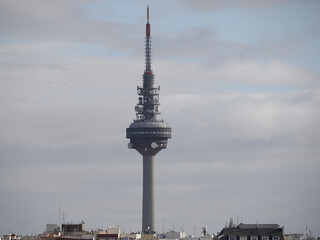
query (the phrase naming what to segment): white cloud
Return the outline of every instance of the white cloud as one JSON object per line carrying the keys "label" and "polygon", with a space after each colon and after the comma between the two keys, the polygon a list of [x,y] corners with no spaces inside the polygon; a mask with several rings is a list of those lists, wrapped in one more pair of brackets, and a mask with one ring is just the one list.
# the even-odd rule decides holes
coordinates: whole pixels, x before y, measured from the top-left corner
{"label": "white cloud", "polygon": [[264,63],[253,61],[232,61],[217,65],[204,64],[196,62],[165,62],[161,61],[155,63],[157,72],[161,73],[160,79],[163,83],[164,87],[170,90],[173,87],[187,94],[197,94],[200,92],[195,92],[201,89],[201,93],[226,89],[233,91],[254,92],[283,92],[294,91],[312,88],[318,88],[320,78],[319,74],[306,69],[279,61],[272,61]]}
{"label": "white cloud", "polygon": [[228,63],[222,66],[212,73],[214,79],[221,79],[222,81],[241,82],[255,84],[274,84],[292,86],[300,86],[302,87],[316,84],[318,85],[320,77],[307,70],[295,67],[282,62],[276,61],[272,61],[266,64],[262,64],[257,62],[249,61],[250,62],[243,61],[245,62],[234,62]]}
{"label": "white cloud", "polygon": [[[290,102],[285,94],[239,94],[237,93],[224,96],[224,94],[199,95],[191,95],[187,97],[179,96],[175,96],[167,97],[165,109],[168,113],[168,117],[174,119],[173,124],[178,125],[181,132],[176,133],[183,135],[186,130],[192,135],[203,142],[218,141],[226,138],[268,141],[274,141],[277,139],[296,145],[297,144],[307,145],[320,141],[316,136],[318,121],[320,118],[320,113],[318,109],[319,100],[317,96],[318,90],[299,93],[294,94],[290,93]],[[306,95],[313,96],[309,99],[304,100],[300,102],[295,101]],[[168,102],[176,102],[177,106],[170,104]],[[194,141],[193,137],[192,139],[190,143]]]}
{"label": "white cloud", "polygon": [[207,62],[213,65],[222,64],[226,62],[233,61],[267,60],[280,58],[288,56],[296,51],[294,47],[302,36],[286,37],[280,40],[274,41],[267,39],[261,40],[254,44],[238,42],[236,39],[232,40],[222,40],[214,28],[215,27],[199,26],[196,28],[189,29],[185,31],[165,32],[155,33],[153,44],[155,46],[154,55],[158,58],[170,59],[170,58],[175,60]]}

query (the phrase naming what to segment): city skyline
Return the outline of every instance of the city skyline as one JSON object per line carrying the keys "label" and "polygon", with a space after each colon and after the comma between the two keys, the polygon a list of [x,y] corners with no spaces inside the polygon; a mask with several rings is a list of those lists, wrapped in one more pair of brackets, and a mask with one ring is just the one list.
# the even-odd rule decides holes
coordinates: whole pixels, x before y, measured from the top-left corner
{"label": "city skyline", "polygon": [[157,209],[157,229],[161,232],[164,218],[165,229],[183,229],[189,233],[206,225],[210,234],[220,230],[231,217],[243,223],[276,223],[285,227],[285,232],[304,232],[307,224],[316,236],[320,236],[319,172],[320,120],[320,69],[320,1],[233,1],[144,1],[140,0],[126,1],[12,1],[2,0],[0,4],[0,68],[1,113],[0,118],[0,234],[6,234],[10,231],[20,234],[40,233],[47,223],[58,223],[59,202],[67,221],[86,221],[86,229],[103,228],[107,225],[122,225],[126,230],[141,231],[142,172],[140,156],[128,150],[124,130],[135,117],[132,103],[138,101],[134,90],[139,83],[144,66],[144,53],[145,9],[148,4],[152,10],[153,62],[155,77],[161,88],[162,116],[175,131],[167,150],[159,154],[155,169]]}

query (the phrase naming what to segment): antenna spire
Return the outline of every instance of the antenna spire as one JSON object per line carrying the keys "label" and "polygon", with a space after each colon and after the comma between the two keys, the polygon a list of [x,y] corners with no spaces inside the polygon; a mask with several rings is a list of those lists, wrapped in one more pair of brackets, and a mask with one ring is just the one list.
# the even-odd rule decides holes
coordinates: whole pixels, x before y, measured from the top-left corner
{"label": "antenna spire", "polygon": [[146,32],[145,50],[145,55],[146,61],[145,59],[146,65],[145,72],[152,73],[151,66],[151,27],[149,21],[149,6],[147,6],[147,15]]}
{"label": "antenna spire", "polygon": [[147,17],[146,32],[146,37],[150,37],[151,35],[151,31],[149,21],[149,6],[147,6]]}

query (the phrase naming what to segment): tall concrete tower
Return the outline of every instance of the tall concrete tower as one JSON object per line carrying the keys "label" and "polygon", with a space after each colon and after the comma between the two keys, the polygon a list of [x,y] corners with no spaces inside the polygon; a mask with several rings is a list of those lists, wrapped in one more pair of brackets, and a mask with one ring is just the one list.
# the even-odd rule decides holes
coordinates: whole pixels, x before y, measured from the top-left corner
{"label": "tall concrete tower", "polygon": [[160,87],[154,87],[154,75],[151,66],[151,30],[149,20],[149,7],[147,7],[147,18],[145,44],[145,68],[143,76],[143,85],[137,87],[137,92],[139,96],[137,105],[135,106],[136,118],[126,130],[126,137],[130,139],[130,143],[128,144],[128,148],[137,150],[143,157],[143,200],[142,223],[142,233],[156,233],[155,212],[154,179],[154,163],[155,155],[162,149],[166,148],[168,140],[171,136],[171,128],[162,120],[158,120],[156,116],[160,114],[160,108],[159,95]]}

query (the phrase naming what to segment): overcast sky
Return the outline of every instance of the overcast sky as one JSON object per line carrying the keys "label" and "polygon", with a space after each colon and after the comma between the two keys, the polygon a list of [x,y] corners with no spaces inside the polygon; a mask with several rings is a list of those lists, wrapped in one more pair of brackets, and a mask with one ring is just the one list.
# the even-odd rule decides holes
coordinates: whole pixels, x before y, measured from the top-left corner
{"label": "overcast sky", "polygon": [[231,216],[235,223],[277,223],[284,227],[286,233],[305,233],[306,224],[316,237],[320,235],[320,1],[274,0],[226,0],[222,1],[200,0],[166,0],[156,1],[134,0],[109,1],[77,0],[54,1],[44,0],[0,0],[0,235],[9,233],[28,234],[43,232],[47,223],[59,223],[59,203],[66,222],[84,221],[86,230],[120,225],[128,232],[141,230],[142,189],[142,158],[137,152],[128,149],[124,131],[135,118],[134,106],[137,102],[136,86],[141,85],[144,66],[144,40],[146,16],[146,4],[150,5],[151,29],[153,40],[153,66],[156,84],[161,86],[160,99],[162,106],[162,118],[172,127],[173,135],[168,148],[156,155],[156,215],[158,232],[184,229],[187,233],[199,235],[202,226],[208,226],[208,233],[215,233],[223,228]]}

